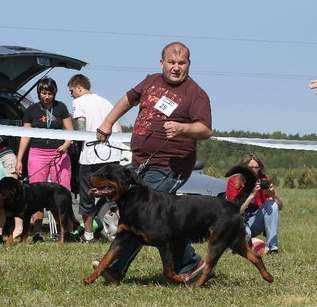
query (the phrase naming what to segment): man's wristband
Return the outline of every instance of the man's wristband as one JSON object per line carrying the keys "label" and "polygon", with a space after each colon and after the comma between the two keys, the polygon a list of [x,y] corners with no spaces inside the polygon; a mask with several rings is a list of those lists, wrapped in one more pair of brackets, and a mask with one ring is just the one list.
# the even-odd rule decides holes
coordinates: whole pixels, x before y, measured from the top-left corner
{"label": "man's wristband", "polygon": [[98,131],[96,132],[102,135],[107,138],[109,135],[110,134],[105,133],[105,132],[98,128],[97,129],[96,131]]}

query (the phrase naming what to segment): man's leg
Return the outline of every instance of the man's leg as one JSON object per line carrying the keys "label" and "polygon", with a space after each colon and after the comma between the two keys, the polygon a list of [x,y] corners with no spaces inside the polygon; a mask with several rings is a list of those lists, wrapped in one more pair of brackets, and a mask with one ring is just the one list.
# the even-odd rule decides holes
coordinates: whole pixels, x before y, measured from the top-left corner
{"label": "man's leg", "polygon": [[[106,276],[108,272],[116,276],[121,279],[124,277],[131,263],[134,259],[140,250],[141,250],[142,246],[137,239],[133,237],[124,247],[121,254],[117,260],[113,263],[104,276]],[[147,170],[144,174],[142,179],[146,185],[156,190],[160,185],[165,187],[164,180],[167,176],[165,172]],[[170,190],[171,186],[169,184],[165,191],[169,187]]]}
{"label": "man's leg", "polygon": [[[172,172],[167,172],[163,170],[151,169],[145,172],[142,179],[146,185],[157,191],[172,193],[175,193],[176,191],[185,181],[178,180],[177,176]],[[104,275],[106,277],[110,272],[111,275],[121,279],[125,276],[129,266],[140,250],[142,246],[136,238],[131,239],[128,244],[126,244],[118,260],[115,261],[109,269],[107,269]],[[178,269],[177,273],[183,273],[188,272],[196,268],[201,259],[195,252],[189,241],[177,244],[173,253],[176,255],[174,267]]]}
{"label": "man's leg", "polygon": [[183,242],[178,242],[174,244],[173,255],[174,253],[174,267],[175,271],[177,274],[181,274],[190,272],[195,269],[201,260],[201,257],[197,254],[196,253],[189,240],[187,240]]}
{"label": "man's leg", "polygon": [[[146,184],[152,188],[157,191],[170,193],[172,194],[176,192],[185,182],[184,180],[179,180],[178,176],[174,172],[170,172],[163,170],[154,169],[150,169],[144,174],[143,180]],[[174,268],[176,273],[180,274],[189,272],[196,268],[201,260],[201,256],[197,255],[189,240],[181,242],[175,242],[173,251],[174,257]]]}
{"label": "man's leg", "polygon": [[83,219],[85,230],[82,239],[86,242],[92,241],[94,239],[93,226],[93,219],[95,215],[96,206],[95,205],[95,198],[89,195],[88,190],[89,192],[90,186],[89,179],[92,173],[103,166],[103,164],[98,165],[80,165],[79,169],[80,187],[79,196],[80,194],[79,213]]}

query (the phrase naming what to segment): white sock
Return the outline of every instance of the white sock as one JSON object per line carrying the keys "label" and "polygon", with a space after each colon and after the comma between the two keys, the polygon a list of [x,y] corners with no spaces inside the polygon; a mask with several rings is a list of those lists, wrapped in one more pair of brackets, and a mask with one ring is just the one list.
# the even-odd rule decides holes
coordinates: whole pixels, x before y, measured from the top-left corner
{"label": "white sock", "polygon": [[88,241],[94,239],[94,233],[93,232],[89,232],[85,231],[84,234],[85,239]]}

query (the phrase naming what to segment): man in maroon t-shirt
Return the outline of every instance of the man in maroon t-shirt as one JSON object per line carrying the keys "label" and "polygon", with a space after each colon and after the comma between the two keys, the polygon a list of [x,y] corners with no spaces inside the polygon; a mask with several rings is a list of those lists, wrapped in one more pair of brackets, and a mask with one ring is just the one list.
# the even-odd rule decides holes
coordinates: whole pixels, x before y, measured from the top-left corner
{"label": "man in maroon t-shirt", "polygon": [[[179,42],[174,42],[163,48],[160,62],[162,73],[153,74],[148,76],[140,83],[124,95],[116,104],[113,109],[106,117],[99,129],[104,133],[97,133],[97,139],[104,142],[111,133],[113,124],[124,114],[134,106],[139,105],[139,112],[133,128],[131,143],[133,167],[137,168],[149,159],[145,169],[141,174],[143,181],[152,188],[158,191],[173,193],[188,179],[194,166],[196,158],[196,141],[200,139],[208,139],[211,135],[211,115],[210,102],[208,96],[188,75],[190,63],[190,51],[185,45]],[[205,264],[195,252],[188,241],[175,248],[175,273],[190,273],[194,279],[200,274]],[[110,280],[119,280],[123,278],[129,265],[141,247],[137,240],[131,239],[117,262],[104,272],[103,276]]]}

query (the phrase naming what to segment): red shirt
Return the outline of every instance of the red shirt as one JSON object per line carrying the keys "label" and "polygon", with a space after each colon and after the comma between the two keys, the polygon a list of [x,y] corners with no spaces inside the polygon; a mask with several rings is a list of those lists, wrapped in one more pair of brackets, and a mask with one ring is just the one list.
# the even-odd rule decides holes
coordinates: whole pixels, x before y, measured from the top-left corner
{"label": "red shirt", "polygon": [[[166,82],[160,73],[148,76],[139,84],[127,93],[128,100],[131,105],[135,105],[139,104],[139,112],[133,128],[131,143],[133,154],[132,163],[136,167],[142,163],[154,153],[149,164],[150,166],[174,171],[186,178],[190,175],[196,160],[196,140],[186,137],[180,135],[166,141],[166,137],[165,130],[163,126],[166,121],[174,121],[182,123],[186,123],[201,122],[211,129],[211,113],[210,102],[207,94],[189,77],[182,83],[174,86]],[[176,107],[169,116],[155,107],[158,102],[163,96],[172,101]]]}
{"label": "red shirt", "polygon": [[[243,188],[245,184],[244,178],[240,175],[234,175],[229,178],[229,179],[227,183],[226,192],[226,196],[228,200],[234,200]],[[263,206],[264,202],[270,198],[270,196],[267,190],[257,190],[255,196],[254,200],[251,202],[254,204],[259,208]],[[264,176],[259,179],[268,179],[266,178],[268,177]]]}

